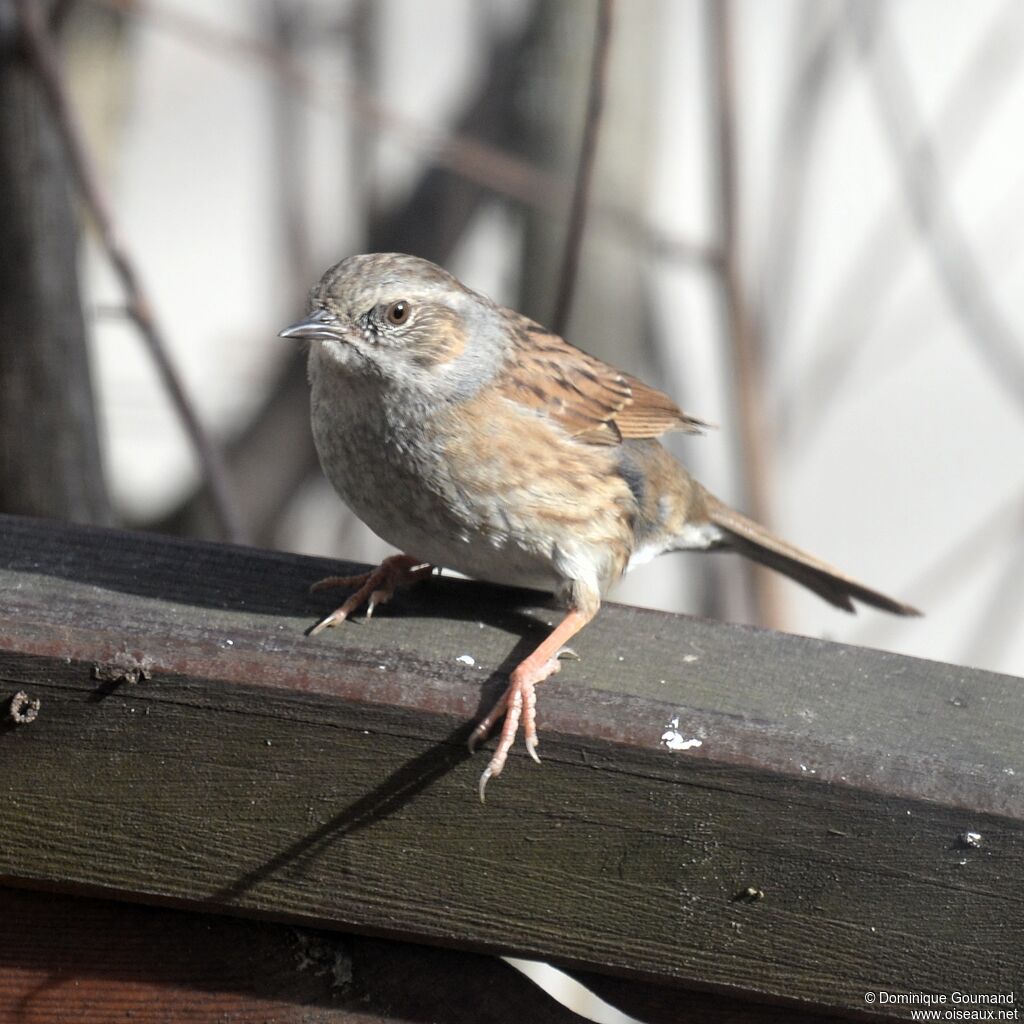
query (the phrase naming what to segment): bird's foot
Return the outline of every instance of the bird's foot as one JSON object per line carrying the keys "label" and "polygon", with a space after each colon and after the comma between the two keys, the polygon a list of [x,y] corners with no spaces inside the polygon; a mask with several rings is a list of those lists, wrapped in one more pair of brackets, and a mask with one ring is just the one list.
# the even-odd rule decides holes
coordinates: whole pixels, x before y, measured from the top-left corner
{"label": "bird's foot", "polygon": [[468,742],[471,752],[488,735],[503,714],[505,719],[494,754],[481,776],[478,787],[481,802],[485,801],[485,791],[488,781],[501,773],[522,721],[525,746],[532,759],[539,764],[540,759],[537,753],[538,741],[536,723],[536,685],[559,671],[561,658],[580,659],[572,648],[562,647],[550,657],[540,648],[513,670],[508,688],[486,716],[480,721],[471,734]]}
{"label": "bird's foot", "polygon": [[502,715],[506,716],[495,752],[480,778],[478,789],[482,803],[488,781],[501,773],[522,720],[526,747],[531,757],[539,763],[536,723],[536,685],[559,671],[561,657],[579,658],[575,652],[564,645],[596,614],[597,601],[587,612],[573,606],[545,640],[512,672],[508,688],[484,719],[476,726],[469,738],[469,746],[471,751],[486,737]]}
{"label": "bird's foot", "polygon": [[365,603],[367,607],[366,618],[371,618],[375,608],[387,602],[398,587],[409,585],[429,575],[434,567],[408,555],[396,555],[385,559],[377,568],[367,573],[343,577],[329,577],[319,580],[310,587],[310,592],[343,587],[356,588],[355,592],[340,606],[310,629],[306,635],[315,635],[346,620],[350,615]]}

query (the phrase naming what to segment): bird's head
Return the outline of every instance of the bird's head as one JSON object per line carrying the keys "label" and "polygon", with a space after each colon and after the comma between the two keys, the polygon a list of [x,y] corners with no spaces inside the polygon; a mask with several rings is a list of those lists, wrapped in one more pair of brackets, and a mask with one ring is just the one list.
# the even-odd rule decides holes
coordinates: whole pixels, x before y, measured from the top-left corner
{"label": "bird's head", "polygon": [[374,378],[388,388],[428,390],[439,398],[468,397],[493,376],[504,355],[502,324],[498,308],[489,300],[464,286],[448,272],[424,259],[394,252],[350,256],[329,269],[311,291],[307,317],[282,331],[281,337],[307,339],[322,348],[317,366],[346,376]]}

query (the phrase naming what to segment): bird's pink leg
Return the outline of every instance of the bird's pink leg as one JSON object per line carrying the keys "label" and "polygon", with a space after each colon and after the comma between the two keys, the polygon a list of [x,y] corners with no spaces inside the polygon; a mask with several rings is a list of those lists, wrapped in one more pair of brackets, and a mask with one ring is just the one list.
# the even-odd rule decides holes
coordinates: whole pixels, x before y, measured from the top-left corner
{"label": "bird's pink leg", "polygon": [[358,589],[344,603],[309,630],[309,635],[314,635],[345,620],[365,602],[367,606],[366,618],[371,618],[375,607],[387,602],[399,586],[408,585],[430,574],[434,567],[408,555],[396,555],[385,559],[377,568],[367,573],[348,577],[329,577],[318,581],[311,586],[311,592],[338,587],[354,587]]}
{"label": "bird's pink leg", "polygon": [[559,655],[565,652],[564,644],[592,619],[597,610],[586,613],[572,608],[547,638],[512,671],[508,688],[484,719],[477,725],[470,737],[469,744],[471,750],[486,737],[504,713],[505,719],[496,750],[480,779],[479,791],[482,802],[487,781],[501,773],[522,719],[526,747],[532,758],[539,763],[536,751],[538,744],[536,725],[536,701],[535,686],[559,670]]}

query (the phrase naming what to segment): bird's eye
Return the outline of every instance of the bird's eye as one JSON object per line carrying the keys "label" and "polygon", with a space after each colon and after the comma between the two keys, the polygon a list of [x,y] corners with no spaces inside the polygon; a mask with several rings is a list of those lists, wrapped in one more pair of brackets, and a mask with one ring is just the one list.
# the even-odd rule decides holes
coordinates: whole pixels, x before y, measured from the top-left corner
{"label": "bird's eye", "polygon": [[408,320],[411,310],[410,303],[402,299],[391,304],[386,311],[386,318],[389,323],[396,326],[404,324]]}

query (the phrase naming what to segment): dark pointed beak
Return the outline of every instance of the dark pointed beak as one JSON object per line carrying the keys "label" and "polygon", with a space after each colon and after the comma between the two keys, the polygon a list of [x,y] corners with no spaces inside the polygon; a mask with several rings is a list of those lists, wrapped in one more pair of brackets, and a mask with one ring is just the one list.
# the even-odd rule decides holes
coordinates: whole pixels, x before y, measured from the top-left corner
{"label": "dark pointed beak", "polygon": [[286,338],[309,339],[330,339],[345,340],[345,334],[334,315],[321,308],[310,313],[306,318],[287,327],[279,333],[279,337]]}

